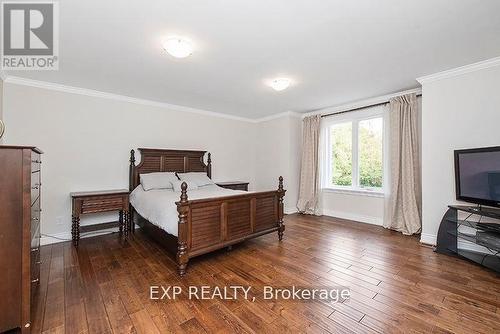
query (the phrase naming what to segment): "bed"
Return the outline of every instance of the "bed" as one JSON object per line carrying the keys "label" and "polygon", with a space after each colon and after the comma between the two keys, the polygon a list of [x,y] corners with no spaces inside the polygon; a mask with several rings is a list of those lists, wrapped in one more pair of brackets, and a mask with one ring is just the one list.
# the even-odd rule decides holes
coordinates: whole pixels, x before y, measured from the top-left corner
{"label": "bed", "polygon": [[[187,190],[187,184],[183,182],[180,192],[165,190],[154,190],[144,191],[140,185],[140,175],[159,172],[174,172],[178,173],[203,172],[210,178],[212,170],[210,153],[201,151],[138,148],[142,160],[136,166],[135,151],[131,150],[130,161],[130,181],[132,221],[138,224],[147,235],[159,243],[175,256],[179,275],[185,275],[189,259],[253,238],[266,234],[277,232],[279,241],[282,240],[285,227],[283,220],[284,213],[283,200],[286,191],[283,187],[283,177],[279,177],[277,190],[258,192],[249,192],[224,189],[213,184],[193,190]],[[207,162],[203,159],[207,156]]]}

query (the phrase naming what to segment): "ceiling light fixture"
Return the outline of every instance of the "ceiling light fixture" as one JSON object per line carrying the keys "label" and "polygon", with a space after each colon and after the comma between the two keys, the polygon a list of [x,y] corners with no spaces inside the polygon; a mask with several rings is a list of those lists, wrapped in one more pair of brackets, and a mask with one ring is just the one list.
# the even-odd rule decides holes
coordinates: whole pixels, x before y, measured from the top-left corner
{"label": "ceiling light fixture", "polygon": [[275,78],[277,79],[273,79],[270,83],[270,85],[274,90],[278,91],[282,91],[286,89],[290,86],[291,82],[291,80],[287,78]]}
{"label": "ceiling light fixture", "polygon": [[187,57],[191,55],[193,51],[193,47],[190,41],[183,38],[177,37],[172,37],[167,39],[163,43],[163,48],[172,56],[178,58],[183,58]]}

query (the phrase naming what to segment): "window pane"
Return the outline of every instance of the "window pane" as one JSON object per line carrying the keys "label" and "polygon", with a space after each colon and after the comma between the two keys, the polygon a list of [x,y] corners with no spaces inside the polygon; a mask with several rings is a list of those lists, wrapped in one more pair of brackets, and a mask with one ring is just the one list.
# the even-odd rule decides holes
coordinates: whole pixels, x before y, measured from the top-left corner
{"label": "window pane", "polygon": [[359,183],[361,187],[375,187],[380,188],[382,187],[383,167],[383,122],[382,118],[375,118],[373,119],[365,120],[359,122]]}
{"label": "window pane", "polygon": [[333,185],[344,186],[352,186],[352,122],[333,125],[330,129],[332,157],[331,162],[331,181]]}

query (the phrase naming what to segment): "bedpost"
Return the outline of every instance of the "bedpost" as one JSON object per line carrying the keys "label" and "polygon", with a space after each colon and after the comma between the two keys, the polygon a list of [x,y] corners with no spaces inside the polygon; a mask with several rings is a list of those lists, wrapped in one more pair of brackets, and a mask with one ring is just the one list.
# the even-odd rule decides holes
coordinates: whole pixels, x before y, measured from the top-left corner
{"label": "bedpost", "polygon": [[284,215],[284,209],[283,198],[285,194],[286,190],[284,190],[283,185],[283,177],[281,176],[279,177],[278,196],[278,231],[279,241],[282,241],[283,237],[283,234],[285,230],[285,227],[283,219]]}
{"label": "bedpost", "polygon": [[[129,191],[133,191],[134,185],[134,179],[135,157],[135,151],[132,149],[130,152],[130,157],[129,178]],[[129,203],[128,219],[129,223],[128,224],[127,229],[130,229],[133,234],[135,231],[134,214],[134,210],[133,206]]]}
{"label": "bedpost", "polygon": [[130,152],[130,158],[129,177],[129,190],[131,191],[133,190],[134,182],[134,176],[135,158],[135,151],[132,149]]}
{"label": "bedpost", "polygon": [[177,204],[177,208],[179,220],[178,225],[178,246],[176,259],[177,261],[178,271],[179,275],[183,276],[186,272],[186,269],[189,258],[187,252],[187,243],[188,221],[188,213],[189,209],[187,191],[187,185],[185,181],[181,185],[181,192],[180,201],[175,204]]}
{"label": "bedpost", "polygon": [[210,179],[211,177],[211,154],[212,153],[208,152],[207,165],[207,175]]}

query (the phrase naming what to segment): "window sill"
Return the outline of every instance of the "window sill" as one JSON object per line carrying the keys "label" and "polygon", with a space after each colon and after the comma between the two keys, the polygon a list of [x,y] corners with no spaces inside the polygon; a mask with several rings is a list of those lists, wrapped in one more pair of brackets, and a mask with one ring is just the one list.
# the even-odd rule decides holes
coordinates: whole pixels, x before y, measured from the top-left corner
{"label": "window sill", "polygon": [[362,196],[373,197],[382,198],[384,197],[384,193],[379,191],[374,190],[352,189],[329,188],[328,188],[322,188],[321,190],[326,193],[334,193],[350,195],[358,196]]}

